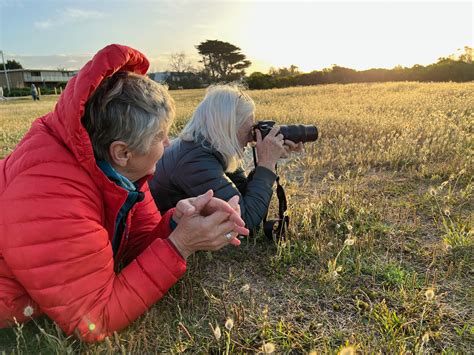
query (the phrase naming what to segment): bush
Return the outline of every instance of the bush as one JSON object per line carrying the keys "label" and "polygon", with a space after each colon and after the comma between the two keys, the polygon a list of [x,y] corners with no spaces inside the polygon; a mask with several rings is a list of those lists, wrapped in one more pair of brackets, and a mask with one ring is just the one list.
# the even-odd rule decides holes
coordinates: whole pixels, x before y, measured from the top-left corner
{"label": "bush", "polygon": [[247,78],[245,80],[250,90],[251,89],[267,89],[275,87],[275,82],[272,76],[267,74],[264,74],[260,72],[254,72]]}
{"label": "bush", "polygon": [[[14,97],[29,96],[31,95],[31,91],[30,87],[25,87],[27,88],[11,88],[9,93],[8,89],[4,88],[4,96],[7,97]],[[41,95],[48,95],[55,94],[55,88],[53,87],[38,87],[41,93]],[[61,94],[61,90],[59,86],[56,89],[57,94]],[[63,89],[64,91],[64,86]]]}
{"label": "bush", "polygon": [[14,88],[9,91],[7,90],[9,89],[4,89],[4,96],[7,97],[13,97],[26,96],[30,95],[30,89],[28,88]]}

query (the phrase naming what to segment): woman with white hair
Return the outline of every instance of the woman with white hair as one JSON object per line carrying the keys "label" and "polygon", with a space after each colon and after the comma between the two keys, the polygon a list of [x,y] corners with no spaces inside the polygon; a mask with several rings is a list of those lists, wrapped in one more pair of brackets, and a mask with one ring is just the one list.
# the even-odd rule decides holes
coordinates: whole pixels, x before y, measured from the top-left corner
{"label": "woman with white hair", "polygon": [[255,117],[255,103],[238,85],[217,85],[209,87],[203,100],[198,106],[190,120],[178,138],[166,149],[162,158],[158,163],[154,177],[150,182],[151,192],[160,211],[165,211],[175,206],[180,199],[199,195],[212,188],[215,196],[226,201],[236,194],[240,196],[239,203],[242,217],[249,229],[257,228],[265,216],[272,196],[272,187],[276,179],[275,165],[279,158],[287,155],[289,151],[302,150],[302,145],[284,139],[277,126],[273,127],[263,140],[260,131],[256,130],[256,148],[258,159],[255,171],[251,179],[246,176],[241,164],[244,154],[244,149],[249,143],[254,141],[253,129]]}

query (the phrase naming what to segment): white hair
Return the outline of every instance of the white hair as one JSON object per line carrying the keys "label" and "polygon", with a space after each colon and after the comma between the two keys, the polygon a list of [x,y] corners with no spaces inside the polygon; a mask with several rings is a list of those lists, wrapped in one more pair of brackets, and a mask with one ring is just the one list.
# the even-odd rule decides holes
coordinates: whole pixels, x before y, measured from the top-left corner
{"label": "white hair", "polygon": [[239,129],[248,117],[254,113],[255,109],[255,103],[243,90],[242,86],[235,84],[215,85],[208,88],[205,96],[196,109],[191,119],[180,134],[181,139],[187,141],[193,141],[204,144],[202,137],[216,150],[222,155],[226,164],[225,170],[229,172],[235,171],[240,164],[243,157],[243,150],[239,143],[237,135]]}

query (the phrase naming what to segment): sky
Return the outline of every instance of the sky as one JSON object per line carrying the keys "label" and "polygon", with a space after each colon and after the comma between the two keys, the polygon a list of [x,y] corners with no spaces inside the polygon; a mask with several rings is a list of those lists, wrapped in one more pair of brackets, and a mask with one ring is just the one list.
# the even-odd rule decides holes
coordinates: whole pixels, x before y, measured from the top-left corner
{"label": "sky", "polygon": [[161,0],[62,0],[0,0],[0,50],[4,52],[5,59],[15,59],[28,69],[80,69],[98,50],[111,43],[125,44],[143,52],[151,62],[150,71],[167,71],[172,53],[184,52],[189,61],[197,66],[200,58],[195,46],[209,39],[229,42],[239,47],[253,64],[246,72],[260,71],[267,72],[270,67],[287,67],[293,64],[305,72],[327,68],[334,64],[358,70],[373,68],[392,68],[398,65],[410,67],[416,64],[426,65],[436,62],[438,58],[457,53],[465,46],[473,47],[473,1],[300,1],[276,1],[254,0],[241,1]]}

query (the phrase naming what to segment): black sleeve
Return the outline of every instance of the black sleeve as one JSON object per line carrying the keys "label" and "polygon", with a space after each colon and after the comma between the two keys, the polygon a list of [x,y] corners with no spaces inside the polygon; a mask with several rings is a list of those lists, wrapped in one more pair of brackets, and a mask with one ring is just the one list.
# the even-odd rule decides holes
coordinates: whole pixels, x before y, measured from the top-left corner
{"label": "black sleeve", "polygon": [[[211,155],[207,155],[188,161],[182,162],[181,166],[176,170],[174,181],[190,196],[196,196],[204,193],[210,189],[214,190],[214,196],[227,201],[235,195],[239,195],[240,201],[241,215],[246,224],[247,228],[252,229],[256,228],[261,222],[268,208],[272,194],[272,186],[277,176],[271,171],[262,167],[257,167],[253,179],[245,184],[245,191],[242,193],[234,182],[226,175],[222,166],[216,158]],[[238,173],[236,178],[237,184],[242,187],[243,185],[242,175],[246,179],[243,171]]]}
{"label": "black sleeve", "polygon": [[247,187],[248,180],[243,169],[239,167],[236,171],[229,173],[231,172],[226,172],[225,174],[236,186],[239,191],[242,195],[246,195],[245,194]]}

